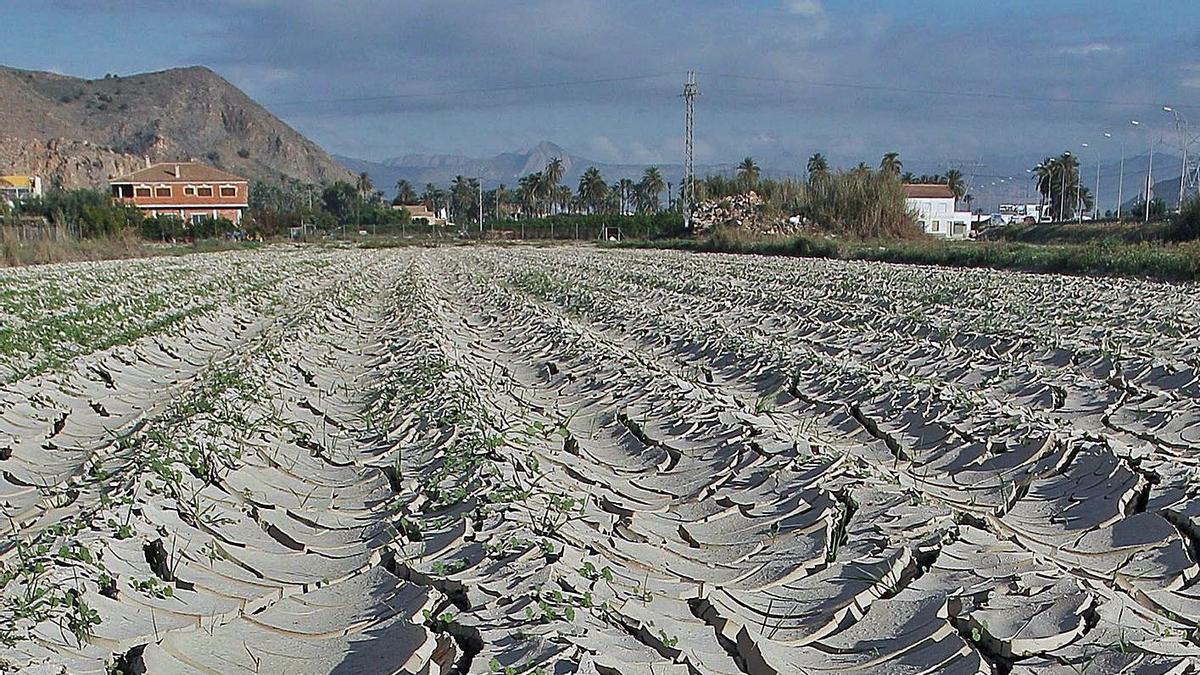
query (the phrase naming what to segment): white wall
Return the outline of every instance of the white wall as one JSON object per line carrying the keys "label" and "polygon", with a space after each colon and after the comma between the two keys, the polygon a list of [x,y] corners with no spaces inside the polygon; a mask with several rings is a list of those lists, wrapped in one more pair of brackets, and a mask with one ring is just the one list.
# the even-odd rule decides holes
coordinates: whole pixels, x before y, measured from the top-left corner
{"label": "white wall", "polygon": [[955,211],[955,200],[951,198],[909,198],[906,200],[909,208],[917,213],[917,220],[926,233],[936,237],[957,238],[965,238],[969,236],[971,231],[971,212]]}

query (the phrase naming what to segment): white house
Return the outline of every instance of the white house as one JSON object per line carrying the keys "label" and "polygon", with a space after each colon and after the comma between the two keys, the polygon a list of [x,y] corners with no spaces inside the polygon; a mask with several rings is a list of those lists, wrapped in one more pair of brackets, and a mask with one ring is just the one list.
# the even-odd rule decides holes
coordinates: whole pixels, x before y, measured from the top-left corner
{"label": "white house", "polygon": [[907,207],[916,213],[918,222],[925,232],[936,237],[961,239],[969,237],[972,231],[972,215],[970,211],[956,211],[956,198],[950,187],[944,184],[904,184]]}

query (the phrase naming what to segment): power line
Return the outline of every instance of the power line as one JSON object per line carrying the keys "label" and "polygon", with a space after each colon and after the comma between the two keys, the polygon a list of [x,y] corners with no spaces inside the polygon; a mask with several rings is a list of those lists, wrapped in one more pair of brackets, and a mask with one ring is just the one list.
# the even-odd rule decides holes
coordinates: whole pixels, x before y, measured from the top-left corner
{"label": "power line", "polygon": [[519,84],[469,89],[461,89],[436,92],[417,92],[370,96],[266,102],[262,105],[276,107],[315,104],[369,102],[437,97],[458,95],[548,89],[561,87],[638,81],[655,79],[677,75],[671,72],[645,75],[618,77],[530,84]]}
{"label": "power line", "polygon": [[[1099,105],[1111,105],[1133,107],[1160,107],[1162,103],[1131,102],[1106,99],[1082,99],[1066,97],[1045,97],[989,92],[976,92],[902,87],[883,85],[782,78],[724,73],[705,73],[711,76],[751,81],[871,91],[912,94],[967,97],[1032,102]],[[1199,106],[1182,105],[1174,107],[1193,109],[1200,108]]]}

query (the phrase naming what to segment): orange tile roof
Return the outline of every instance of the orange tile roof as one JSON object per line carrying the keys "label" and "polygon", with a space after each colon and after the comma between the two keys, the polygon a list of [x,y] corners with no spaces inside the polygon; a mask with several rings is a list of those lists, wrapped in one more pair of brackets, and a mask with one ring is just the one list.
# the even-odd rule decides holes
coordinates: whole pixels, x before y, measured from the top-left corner
{"label": "orange tile roof", "polygon": [[949,186],[945,184],[905,184],[904,189],[908,198],[955,198],[955,195]]}
{"label": "orange tile roof", "polygon": [[[193,162],[173,162],[155,164],[149,167],[118,178],[111,179],[109,183],[162,183],[185,182],[248,182],[245,178],[236,175],[207,165]],[[179,176],[175,177],[177,167]]]}

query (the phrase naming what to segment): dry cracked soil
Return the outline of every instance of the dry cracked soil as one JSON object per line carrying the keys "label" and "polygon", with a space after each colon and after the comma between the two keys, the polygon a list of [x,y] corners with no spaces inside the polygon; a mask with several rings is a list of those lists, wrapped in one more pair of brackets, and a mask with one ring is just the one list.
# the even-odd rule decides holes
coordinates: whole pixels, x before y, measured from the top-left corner
{"label": "dry cracked soil", "polygon": [[371,251],[294,248],[16,270],[0,274],[0,492],[6,531],[0,551],[0,670],[34,673],[528,673],[532,674],[1193,673],[1199,665],[1200,307],[1195,286],[841,262],[581,248],[460,247]]}

